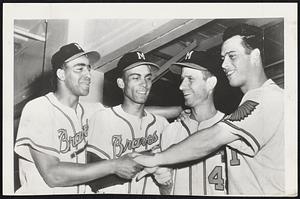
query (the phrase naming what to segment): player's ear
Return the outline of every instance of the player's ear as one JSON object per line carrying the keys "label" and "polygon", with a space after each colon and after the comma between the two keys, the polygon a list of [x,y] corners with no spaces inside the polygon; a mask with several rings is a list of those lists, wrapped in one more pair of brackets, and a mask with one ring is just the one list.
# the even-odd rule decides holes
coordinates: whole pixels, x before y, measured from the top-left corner
{"label": "player's ear", "polygon": [[217,78],[214,76],[212,76],[208,78],[206,82],[207,82],[206,86],[207,84],[207,89],[210,91],[212,91],[215,87],[217,83]]}
{"label": "player's ear", "polygon": [[57,68],[56,74],[59,79],[63,81],[64,79],[65,81],[65,74],[64,70],[63,70],[59,68],[58,70]]}
{"label": "player's ear", "polygon": [[124,81],[122,78],[118,78],[117,80],[117,84],[119,88],[124,89],[125,86]]}
{"label": "player's ear", "polygon": [[254,48],[251,52],[251,59],[253,63],[257,63],[259,61],[261,54],[260,50],[257,48],[255,50]]}

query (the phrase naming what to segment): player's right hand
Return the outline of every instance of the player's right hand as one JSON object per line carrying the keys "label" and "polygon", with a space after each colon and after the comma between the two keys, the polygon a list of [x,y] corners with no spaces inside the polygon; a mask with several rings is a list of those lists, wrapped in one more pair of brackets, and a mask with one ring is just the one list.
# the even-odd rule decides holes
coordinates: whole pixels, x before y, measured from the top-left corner
{"label": "player's right hand", "polygon": [[126,154],[117,159],[115,159],[114,169],[114,173],[120,177],[126,179],[131,179],[139,172],[143,169],[143,166],[134,161],[132,156],[130,154]]}

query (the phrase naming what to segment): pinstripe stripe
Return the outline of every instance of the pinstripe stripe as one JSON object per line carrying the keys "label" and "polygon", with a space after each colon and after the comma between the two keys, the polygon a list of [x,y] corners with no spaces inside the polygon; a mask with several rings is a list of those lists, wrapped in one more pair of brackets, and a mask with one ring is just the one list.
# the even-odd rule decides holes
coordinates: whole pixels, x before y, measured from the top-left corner
{"label": "pinstripe stripe", "polygon": [[[58,154],[59,154],[61,153],[57,150],[53,148],[44,146],[37,144],[31,140],[32,139],[25,137],[27,138],[21,138],[17,140],[16,139],[16,144],[19,142],[21,142],[25,140],[26,140],[30,141],[33,145],[46,150],[52,151]],[[21,144],[19,145],[23,145],[25,144]]]}
{"label": "pinstripe stripe", "polygon": [[174,186],[172,195],[176,194],[175,193],[176,183],[177,185],[176,181],[177,175],[177,170],[179,169],[175,169],[174,178],[174,184],[173,188]]}
{"label": "pinstripe stripe", "polygon": [[[241,128],[240,128],[235,125],[231,123],[226,120],[223,120],[225,121],[221,121],[233,128],[237,130],[241,131],[251,138],[257,146],[258,150],[262,149],[261,148],[260,144],[259,143],[254,136],[245,130]],[[252,148],[252,149],[254,148],[250,145]]]}
{"label": "pinstripe stripe", "polygon": [[226,179],[225,180],[225,184],[226,194],[229,194],[228,190],[229,186],[228,173],[228,156],[226,148],[226,145],[223,150],[224,150],[225,162],[225,175]]}
{"label": "pinstripe stripe", "polygon": [[[145,133],[145,138],[147,138],[148,134],[148,132],[149,128],[155,124],[156,122],[156,117],[152,114],[151,114],[153,118],[152,122],[149,123],[146,128]],[[146,186],[148,177],[145,177],[144,180],[143,188],[142,190],[142,194],[145,194]],[[145,148],[147,151],[148,147],[148,144],[146,144]]]}
{"label": "pinstripe stripe", "polygon": [[189,166],[189,195],[192,195],[193,194],[192,183],[192,166]]}
{"label": "pinstripe stripe", "polygon": [[146,186],[147,181],[148,177],[144,177],[144,181],[143,185],[142,194],[145,194]]}
{"label": "pinstripe stripe", "polygon": [[207,195],[207,191],[206,180],[206,160],[203,160],[203,185],[204,195]]}

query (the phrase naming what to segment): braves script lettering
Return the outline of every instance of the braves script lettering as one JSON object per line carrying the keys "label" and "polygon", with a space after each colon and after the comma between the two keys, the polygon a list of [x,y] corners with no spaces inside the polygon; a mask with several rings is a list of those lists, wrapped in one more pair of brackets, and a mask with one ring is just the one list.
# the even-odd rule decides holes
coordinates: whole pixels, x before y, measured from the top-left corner
{"label": "braves script lettering", "polygon": [[140,147],[141,146],[151,145],[157,141],[158,140],[157,131],[155,131],[151,136],[151,134],[146,137],[135,138],[132,140],[128,139],[127,138],[125,143],[126,144],[122,143],[122,135],[113,135],[112,138],[112,144],[114,153],[114,157],[119,157],[125,152],[128,150],[132,150]]}
{"label": "braves script lettering", "polygon": [[76,133],[75,134],[74,136],[68,136],[68,133],[66,129],[59,129],[57,130],[59,135],[60,145],[60,152],[62,153],[66,153],[71,150],[71,147],[76,148],[84,139],[86,143],[86,139],[88,135],[88,126],[87,124],[83,126],[83,130]]}

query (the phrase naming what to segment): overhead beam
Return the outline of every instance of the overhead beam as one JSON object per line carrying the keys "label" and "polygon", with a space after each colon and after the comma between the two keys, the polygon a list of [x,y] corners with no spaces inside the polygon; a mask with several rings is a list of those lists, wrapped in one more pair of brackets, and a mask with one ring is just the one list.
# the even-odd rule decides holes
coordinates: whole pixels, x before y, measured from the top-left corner
{"label": "overhead beam", "polygon": [[[222,40],[223,33],[220,33],[210,38],[205,40],[198,44],[198,46],[195,50],[201,51],[199,50],[206,50],[219,45],[222,44],[223,41]],[[265,27],[269,25],[267,24],[272,24],[272,25],[276,24],[280,22],[280,19],[264,19],[263,21],[259,21],[259,22],[253,19],[249,19],[244,22],[250,24],[260,27]],[[220,25],[222,24],[217,24]]]}
{"label": "overhead beam", "polygon": [[160,51],[157,50],[150,53],[154,54],[152,55],[159,57],[163,59],[168,60],[172,58],[172,56],[165,53],[160,52]]}
{"label": "overhead beam", "polygon": [[149,52],[187,33],[213,20],[211,19],[175,19],[164,25],[141,37],[111,53],[107,55],[102,57],[99,62],[95,64],[95,69],[105,73],[111,70],[116,67],[118,61],[124,53],[131,51],[139,50],[145,53]]}
{"label": "overhead beam", "polygon": [[45,42],[45,40],[46,40],[44,36],[42,36],[28,32],[27,32],[23,30],[22,30],[15,26],[14,29],[14,33],[24,37],[27,38],[43,42]]}
{"label": "overhead beam", "polygon": [[201,42],[195,50],[199,51],[203,51],[219,45],[222,43],[222,36],[223,34],[221,33],[219,34],[218,34],[212,37]]}
{"label": "overhead beam", "polygon": [[168,61],[165,64],[161,66],[159,70],[155,75],[153,80],[153,84],[154,83],[164,75],[168,70],[170,66],[174,63],[178,61],[188,52],[195,48],[197,45],[197,41],[194,40],[190,45],[183,50]]}

